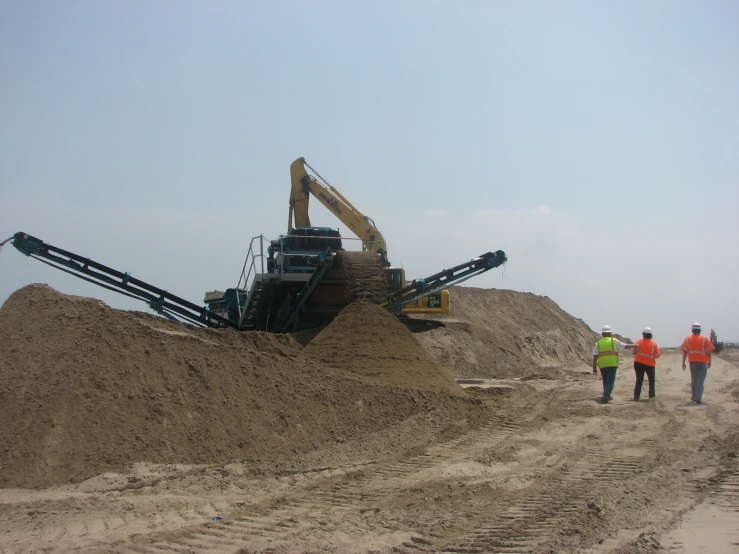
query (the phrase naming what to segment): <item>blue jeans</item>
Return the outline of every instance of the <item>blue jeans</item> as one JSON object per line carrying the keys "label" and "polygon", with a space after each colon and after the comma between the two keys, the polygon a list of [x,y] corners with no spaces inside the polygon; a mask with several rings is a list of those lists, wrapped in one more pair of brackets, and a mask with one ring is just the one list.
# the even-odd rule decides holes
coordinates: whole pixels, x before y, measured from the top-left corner
{"label": "blue jeans", "polygon": [[708,368],[706,362],[690,362],[691,382],[691,400],[701,403],[704,390],[704,384],[707,374]]}
{"label": "blue jeans", "polygon": [[608,399],[611,395],[615,384],[616,374],[618,367],[605,367],[600,369],[603,383],[603,395],[604,399]]}

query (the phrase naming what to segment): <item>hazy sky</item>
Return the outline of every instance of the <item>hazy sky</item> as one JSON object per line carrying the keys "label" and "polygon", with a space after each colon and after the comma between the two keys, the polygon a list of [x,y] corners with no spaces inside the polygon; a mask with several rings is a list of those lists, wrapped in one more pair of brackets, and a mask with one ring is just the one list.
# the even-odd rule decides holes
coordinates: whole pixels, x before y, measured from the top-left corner
{"label": "hazy sky", "polygon": [[[418,278],[492,250],[506,250],[508,265],[465,283],[470,286],[511,289],[547,296],[598,331],[604,323],[634,339],[647,324],[662,345],[677,345],[697,319],[725,340],[739,340],[739,3],[734,1],[326,1],[73,1],[1,0],[0,5],[0,242],[20,230],[115,268],[198,303],[206,290],[235,286],[252,236],[275,238],[287,228],[290,162],[301,156],[375,222],[387,240],[390,260]],[[113,307],[147,310],[146,306],[24,257],[8,244],[0,253],[0,303],[21,286],[40,281],[66,293],[101,298]],[[343,226],[314,200],[311,212],[314,225]]]}

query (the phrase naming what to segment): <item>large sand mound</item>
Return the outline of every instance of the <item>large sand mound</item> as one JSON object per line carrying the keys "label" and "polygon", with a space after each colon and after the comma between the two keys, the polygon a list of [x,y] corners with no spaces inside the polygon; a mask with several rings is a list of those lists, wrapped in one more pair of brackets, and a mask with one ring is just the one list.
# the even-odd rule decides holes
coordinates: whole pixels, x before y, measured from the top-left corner
{"label": "large sand mound", "polygon": [[444,322],[445,327],[417,334],[419,340],[452,375],[459,378],[479,377],[500,378],[521,376],[542,369],[591,362],[594,343],[599,337],[583,321],[568,314],[549,298],[532,294],[505,290],[467,287],[454,287],[450,290],[451,306],[450,314],[434,317]]}
{"label": "large sand mound", "polygon": [[344,308],[336,318],[314,338],[301,354],[299,358],[321,363],[326,366],[346,371],[396,386],[463,395],[464,391],[418,341],[414,335],[392,314],[378,305],[366,302],[356,302]]}
{"label": "large sand mound", "polygon": [[[118,471],[131,462],[144,461],[163,463],[214,463],[250,459],[273,460],[383,430],[415,414],[430,410],[453,421],[478,418],[479,403],[464,397],[432,361],[425,363],[418,343],[386,340],[401,325],[385,312],[374,342],[363,320],[368,311],[362,306],[349,309],[316,345],[325,345],[320,355],[301,356],[301,346],[289,336],[200,329],[141,313],[114,310],[97,300],[64,295],[44,285],[31,285],[12,294],[0,311],[0,486],[41,486],[82,479],[107,471]],[[412,370],[413,388],[403,388],[407,381],[389,372],[365,372],[361,368],[380,367],[389,360],[396,360],[395,374],[402,374],[404,359]],[[351,366],[352,352],[338,346],[360,345],[363,365]],[[321,359],[331,360],[330,351],[336,351],[339,369],[326,368]],[[334,334],[340,325],[346,334],[342,339]]]}

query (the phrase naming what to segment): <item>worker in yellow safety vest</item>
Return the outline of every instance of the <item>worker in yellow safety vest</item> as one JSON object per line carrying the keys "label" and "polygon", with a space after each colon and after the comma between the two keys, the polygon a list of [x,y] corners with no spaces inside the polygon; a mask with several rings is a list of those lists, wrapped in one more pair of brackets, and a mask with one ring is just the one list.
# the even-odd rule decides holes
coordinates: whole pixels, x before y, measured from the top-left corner
{"label": "worker in yellow safety vest", "polygon": [[681,347],[683,353],[682,362],[682,368],[684,372],[686,370],[686,357],[690,363],[691,381],[691,400],[697,404],[702,404],[702,398],[704,390],[704,383],[707,375],[707,371],[711,366],[711,354],[716,348],[709,339],[701,334],[701,324],[695,321],[691,328],[691,335],[685,338]]}
{"label": "worker in yellow safety vest", "polygon": [[639,401],[645,373],[647,375],[649,384],[649,399],[656,397],[656,389],[655,385],[656,377],[656,359],[661,356],[660,348],[653,339],[652,328],[646,327],[642,332],[642,339],[637,340],[635,343],[637,347],[634,360],[634,367],[636,375],[636,380],[634,392],[634,400]]}
{"label": "worker in yellow safety vest", "polygon": [[601,373],[603,385],[603,392],[602,403],[606,404],[613,399],[611,395],[615,384],[616,373],[619,365],[619,352],[627,348],[632,349],[638,346],[635,344],[627,344],[612,336],[612,331],[610,326],[607,325],[602,327],[602,337],[596,344],[593,353],[592,366],[593,374]]}

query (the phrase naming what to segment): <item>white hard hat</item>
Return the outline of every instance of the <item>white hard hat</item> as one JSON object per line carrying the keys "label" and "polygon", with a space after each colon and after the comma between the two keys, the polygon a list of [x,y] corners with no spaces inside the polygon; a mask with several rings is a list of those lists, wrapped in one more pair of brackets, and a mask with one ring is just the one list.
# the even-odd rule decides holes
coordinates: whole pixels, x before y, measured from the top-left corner
{"label": "white hard hat", "polygon": [[602,327],[601,332],[602,333],[608,333],[612,332],[611,327],[607,325],[606,325]]}
{"label": "white hard hat", "polygon": [[642,332],[643,333],[648,334],[652,334],[652,329],[649,327],[645,327]]}
{"label": "white hard hat", "polygon": [[691,329],[694,330],[701,330],[702,327],[700,323],[698,322],[694,322],[692,325]]}

